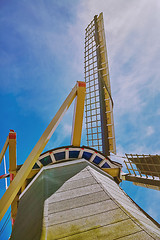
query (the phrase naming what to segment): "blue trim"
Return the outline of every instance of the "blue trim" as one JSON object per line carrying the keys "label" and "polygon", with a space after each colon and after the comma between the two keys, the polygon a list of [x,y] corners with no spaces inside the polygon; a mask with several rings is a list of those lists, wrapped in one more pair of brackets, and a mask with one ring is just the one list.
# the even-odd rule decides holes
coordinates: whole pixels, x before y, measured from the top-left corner
{"label": "blue trim", "polygon": [[69,158],[78,158],[79,154],[80,151],[69,151]]}
{"label": "blue trim", "polygon": [[105,162],[101,168],[110,168],[110,166],[106,163]]}
{"label": "blue trim", "polygon": [[101,158],[97,156],[96,156],[93,161],[95,164],[99,164],[102,160],[102,158]]}
{"label": "blue trim", "polygon": [[50,156],[46,156],[46,157],[40,160],[40,162],[44,165],[42,166],[46,166],[51,163],[52,163],[51,157]]}
{"label": "blue trim", "polygon": [[56,161],[65,159],[65,151],[62,152],[56,153],[55,152],[54,156],[56,160]]}
{"label": "blue trim", "polygon": [[83,158],[87,160],[89,160],[93,154],[89,152],[84,151],[82,157]]}

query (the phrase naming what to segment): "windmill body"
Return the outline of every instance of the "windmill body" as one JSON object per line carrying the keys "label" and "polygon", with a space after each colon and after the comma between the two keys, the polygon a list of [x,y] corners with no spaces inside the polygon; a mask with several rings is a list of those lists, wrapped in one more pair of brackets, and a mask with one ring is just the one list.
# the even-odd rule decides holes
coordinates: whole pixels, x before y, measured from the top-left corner
{"label": "windmill body", "polygon": [[[111,176],[103,171],[94,164],[83,158],[73,160],[69,159],[62,162],[50,165],[44,166],[28,186],[25,191],[21,194],[17,216],[12,232],[11,239],[21,240],[22,239],[75,239],[159,239],[160,235],[159,229],[153,219],[149,217],[146,213],[139,208],[119,186]],[[74,155],[73,150],[69,151]]]}

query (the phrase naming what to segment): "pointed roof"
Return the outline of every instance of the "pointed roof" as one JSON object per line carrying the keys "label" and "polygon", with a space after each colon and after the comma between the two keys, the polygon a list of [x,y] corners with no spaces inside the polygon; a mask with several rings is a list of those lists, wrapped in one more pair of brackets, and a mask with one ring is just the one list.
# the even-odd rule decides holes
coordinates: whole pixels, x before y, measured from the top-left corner
{"label": "pointed roof", "polygon": [[75,160],[44,167],[40,171],[21,196],[17,217],[12,234],[11,239],[40,239],[41,237],[45,239],[91,239],[155,239],[160,237],[160,230],[153,221],[147,217],[144,213],[128,196],[118,185],[111,176],[99,169],[91,163],[84,160]]}

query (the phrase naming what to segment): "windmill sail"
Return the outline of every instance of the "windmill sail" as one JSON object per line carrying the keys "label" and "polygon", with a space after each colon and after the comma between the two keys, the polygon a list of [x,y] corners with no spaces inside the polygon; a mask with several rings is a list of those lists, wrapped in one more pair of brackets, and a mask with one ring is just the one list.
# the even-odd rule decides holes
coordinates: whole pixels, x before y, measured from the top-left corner
{"label": "windmill sail", "polygon": [[160,156],[158,155],[146,155],[130,154],[126,154],[127,160],[124,161],[125,164],[128,171],[128,173],[127,174],[123,174],[122,177],[123,180],[131,181],[136,185],[143,186],[148,188],[152,188],[158,190],[160,190]]}
{"label": "windmill sail", "polygon": [[113,113],[113,102],[111,94],[110,80],[109,73],[108,61],[105,36],[103,18],[102,12],[99,16],[95,16],[94,18],[88,26],[85,31],[85,71],[86,93],[86,101],[85,105],[86,111],[86,120],[87,142],[87,146],[93,147],[102,152],[106,155],[110,155],[111,152],[115,154],[116,152],[116,148],[114,128]]}

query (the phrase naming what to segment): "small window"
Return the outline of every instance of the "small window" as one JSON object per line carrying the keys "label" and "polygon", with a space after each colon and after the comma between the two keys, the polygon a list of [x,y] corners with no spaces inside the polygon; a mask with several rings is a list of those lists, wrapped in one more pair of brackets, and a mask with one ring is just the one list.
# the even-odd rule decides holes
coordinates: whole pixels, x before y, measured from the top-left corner
{"label": "small window", "polygon": [[83,152],[82,158],[87,159],[85,160],[89,160],[91,158],[92,154],[92,153],[87,152]]}
{"label": "small window", "polygon": [[94,163],[99,164],[102,160],[102,158],[101,158],[97,156],[96,156],[94,160],[93,161]]}
{"label": "small window", "polygon": [[69,151],[69,158],[78,158],[79,154],[79,151]]}
{"label": "small window", "polygon": [[110,166],[106,163],[105,162],[101,168],[110,168]]}
{"label": "small window", "polygon": [[43,164],[43,166],[49,165],[48,164],[52,163],[51,157],[50,156],[46,156],[48,157],[45,157],[39,161]]}
{"label": "small window", "polygon": [[65,159],[65,152],[63,151],[64,152],[55,153],[54,156],[56,160],[56,161]]}

